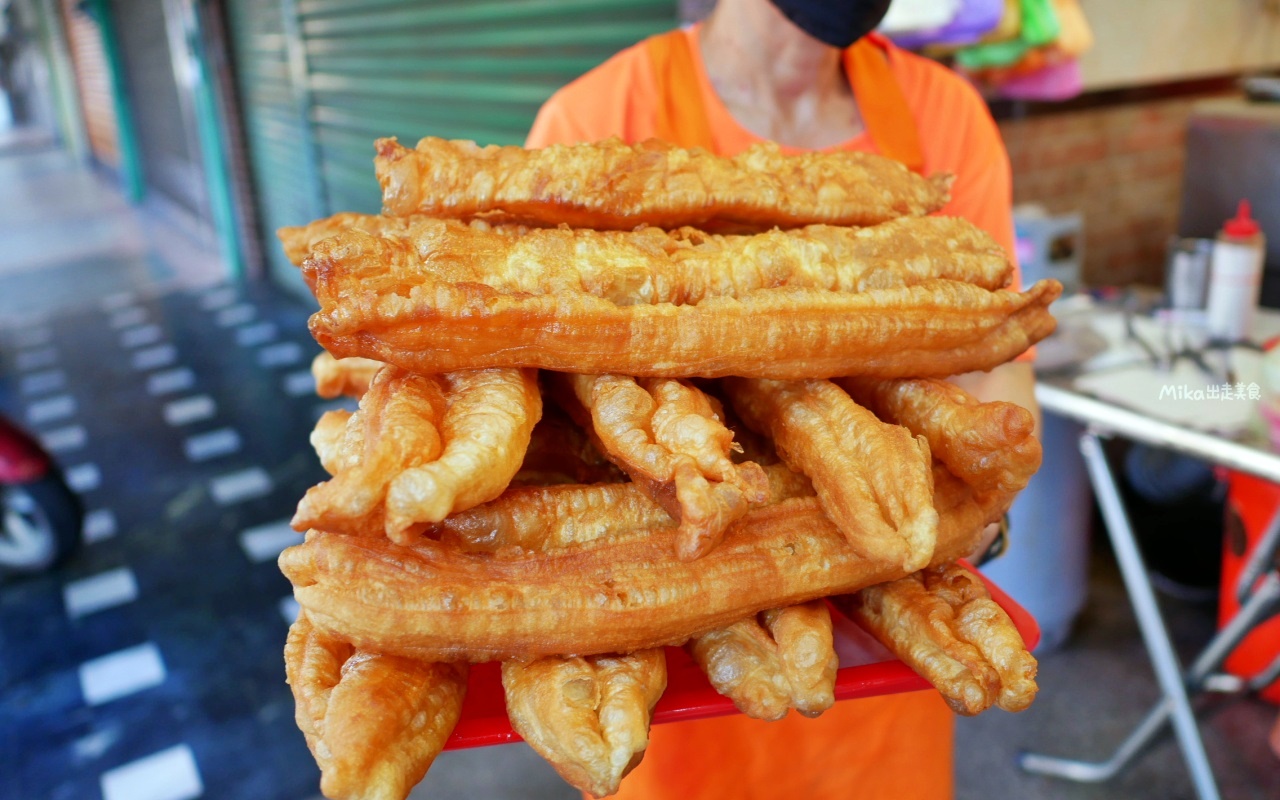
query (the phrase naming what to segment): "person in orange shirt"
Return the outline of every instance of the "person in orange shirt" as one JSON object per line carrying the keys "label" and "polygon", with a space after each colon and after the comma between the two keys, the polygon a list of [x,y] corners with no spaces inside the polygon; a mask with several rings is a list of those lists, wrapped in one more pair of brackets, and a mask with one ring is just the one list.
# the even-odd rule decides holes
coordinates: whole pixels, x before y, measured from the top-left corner
{"label": "person in orange shirt", "polygon": [[[616,135],[631,143],[654,137],[731,156],[767,139],[789,151],[849,149],[890,156],[923,173],[950,172],[956,176],[950,204],[940,213],[965,217],[987,231],[1013,255],[1010,163],[997,129],[979,95],[959,77],[935,63],[903,51],[872,32],[888,8],[888,0],[720,0],[706,22],[660,35],[627,49],[557,92],[541,109],[526,142],[527,147],[594,141]],[[795,714],[775,723],[738,716],[654,726],[643,762],[625,779],[617,796],[623,800],[669,798],[834,798],[938,800],[952,797],[953,716],[936,692],[923,692],[842,702],[812,721]],[[953,380],[981,399],[1014,401],[1038,414],[1029,356],[983,374],[958,376]]]}

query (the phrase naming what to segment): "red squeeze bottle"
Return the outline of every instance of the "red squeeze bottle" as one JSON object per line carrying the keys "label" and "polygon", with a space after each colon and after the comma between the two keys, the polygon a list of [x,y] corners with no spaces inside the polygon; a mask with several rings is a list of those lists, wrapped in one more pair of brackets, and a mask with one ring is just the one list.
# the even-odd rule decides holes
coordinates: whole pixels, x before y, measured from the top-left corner
{"label": "red squeeze bottle", "polygon": [[1207,322],[1210,335],[1215,339],[1227,341],[1241,341],[1248,338],[1259,299],[1264,257],[1264,241],[1260,226],[1250,215],[1250,207],[1247,200],[1241,200],[1235,217],[1227,221],[1220,232],[1214,245],[1207,308]]}

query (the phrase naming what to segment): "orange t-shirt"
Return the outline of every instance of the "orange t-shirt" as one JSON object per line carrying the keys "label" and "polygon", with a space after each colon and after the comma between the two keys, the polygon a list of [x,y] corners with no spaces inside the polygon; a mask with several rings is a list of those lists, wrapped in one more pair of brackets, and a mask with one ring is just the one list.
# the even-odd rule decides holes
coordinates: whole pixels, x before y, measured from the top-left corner
{"label": "orange t-shirt", "polygon": [[[782,721],[769,723],[738,716],[654,726],[643,762],[622,783],[619,800],[693,798],[742,800],[801,797],[813,800],[856,796],[862,800],[945,800],[953,795],[952,760],[954,717],[935,691],[843,701],[812,721],[793,713]],[[1010,165],[997,128],[982,100],[968,84],[945,68],[878,39],[917,125],[924,173],[950,172],[956,175],[950,204],[940,213],[965,217],[990,233],[1014,257]],[[625,50],[557,92],[542,108],[526,141],[528,147],[595,141],[615,135],[631,143],[653,137],[660,98],[649,54],[643,43]],[[716,152],[732,156],[763,139],[742,127],[717,96],[702,64],[696,26],[686,29],[702,101]],[[880,152],[869,134],[862,133],[837,148]]]}

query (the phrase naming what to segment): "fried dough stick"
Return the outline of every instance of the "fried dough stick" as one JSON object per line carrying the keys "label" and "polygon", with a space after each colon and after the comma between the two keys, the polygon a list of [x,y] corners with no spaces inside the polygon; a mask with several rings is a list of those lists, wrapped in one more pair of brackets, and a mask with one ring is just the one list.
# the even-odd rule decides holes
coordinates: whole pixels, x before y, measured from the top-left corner
{"label": "fried dough stick", "polygon": [[[718,690],[735,701],[744,712],[760,718],[778,718],[792,706],[813,717],[834,703],[835,658],[829,613],[821,602],[770,612],[752,618],[690,642],[691,651]],[[546,550],[642,536],[657,527],[674,527],[676,522],[632,483],[609,486],[565,486],[511,490],[497,500],[451,518],[437,527],[444,542],[472,551],[499,552],[525,548]],[[813,494],[808,480],[783,465],[767,468],[769,503]],[[555,765],[559,753],[572,748],[574,726],[552,714],[534,738],[520,731],[526,738],[559,743],[544,753],[543,745],[533,745]],[[532,662],[545,674],[560,670],[573,674],[589,668],[578,660],[552,658]],[[535,690],[534,684],[508,684],[508,708],[551,703],[549,697],[532,700],[511,695]],[[578,788],[602,794],[572,780],[558,765],[557,769]],[[503,670],[518,669],[510,661]],[[650,649],[633,655],[662,652]],[[559,684],[548,677],[551,688]]]}
{"label": "fried dough stick", "polygon": [[403,279],[416,274],[480,283],[504,293],[549,294],[583,292],[621,305],[671,303],[690,305],[715,297],[740,297],[752,291],[783,286],[853,292],[897,287],[935,278],[960,281],[991,290],[1007,286],[1013,270],[1004,250],[986,233],[964,219],[947,217],[905,218],[869,228],[843,228],[819,225],[785,231],[774,230],[750,236],[709,234],[699,229],[612,231],[567,228],[537,229],[422,217],[402,218],[341,214],[303,228],[281,230],[304,259],[323,240],[353,231],[398,242],[417,256],[399,265]]}
{"label": "fried dough stick", "polygon": [[384,365],[380,362],[359,357],[338,359],[323,351],[312,361],[311,370],[316,386],[316,393],[323,398],[335,398],[343,395],[359,399],[366,392],[374,376]]}
{"label": "fried dough stick", "polygon": [[[939,377],[993,367],[1009,360],[1052,332],[1056,324],[1046,308],[1062,291],[1057,281],[1040,281],[1026,292],[990,291],[967,283],[932,278],[908,285],[854,292],[784,286],[751,290],[739,297],[713,296],[694,305],[634,304],[648,290],[642,285],[628,290],[629,305],[570,288],[545,294],[499,290],[475,280],[474,252],[448,250],[423,261],[408,243],[350,231],[320,242],[303,268],[322,307],[309,321],[315,339],[336,356],[365,356],[424,374],[490,367],[535,366],[559,371],[663,377],[738,375],[785,379],[861,374],[883,377]],[[610,267],[608,281],[618,277]]]}
{"label": "fried dough stick", "polygon": [[817,223],[866,226],[907,215],[920,216],[939,210],[948,200],[951,176],[920,177],[897,162],[878,156],[847,151],[785,155],[775,143],[758,144],[729,159],[699,149],[687,150],[653,139],[630,146],[616,137],[589,144],[555,145],[538,150],[493,146],[427,137],[411,151],[392,138],[376,141],[375,169],[383,191],[383,212],[395,216],[420,213],[463,217],[489,213],[504,218],[541,224],[629,230],[643,224],[665,227],[689,225],[760,230]]}
{"label": "fried dough stick", "polygon": [[779,720],[792,708],[809,717],[816,717],[834,704],[834,684],[838,666],[829,611],[824,601],[818,600],[786,608],[771,610],[721,629],[693,637],[685,647],[719,693],[731,699],[741,712],[756,719]]}
{"label": "fried dough stick", "polygon": [[980,580],[964,568],[953,564],[927,569],[899,580],[866,588],[854,596],[837,598],[835,602],[902,660],[933,684],[955,712],[971,717],[994,704],[1010,712],[1026,709],[1035,698],[1037,665],[1009,616],[992,600]]}
{"label": "fried dough stick", "polygon": [[871,412],[857,405],[841,388],[829,381],[785,382],[731,378],[724,382],[731,404],[748,427],[771,438],[785,463],[811,480],[826,514],[845,535],[854,549],[868,558],[889,561],[910,572],[925,566],[933,556],[939,516],[933,505],[933,484],[929,445],[922,437],[914,437],[906,428],[881,422]]}
{"label": "fried dough stick", "polygon": [[296,720],[321,771],[321,791],[332,800],[404,800],[424,775],[445,744],[459,718],[467,684],[468,664],[432,663],[358,650],[341,640],[315,629],[303,612],[292,625],[285,648],[286,675],[296,701]]}
{"label": "fried dough stick", "polygon": [[541,411],[541,398],[533,372],[514,370],[482,370],[427,377],[388,367],[379,372],[362,398],[359,411],[347,418],[341,445],[335,446],[337,416],[324,416],[313,438],[326,469],[332,468],[333,478],[307,491],[292,522],[298,531],[313,527],[356,534],[368,530],[372,521],[382,514],[387,535],[397,542],[410,541],[418,524],[434,522],[500,495],[517,472]]}
{"label": "fried dough stick", "polygon": [[640,762],[647,745],[652,710],[668,684],[664,650],[648,649],[621,656],[551,657],[528,662],[507,661],[502,664],[502,678],[508,715],[513,728],[574,787],[599,798],[616,793],[624,777]]}
{"label": "fried dough stick", "polygon": [[[294,594],[315,625],[366,648],[433,661],[527,659],[550,655],[616,653],[682,643],[689,637],[727,626],[766,609],[780,608],[893,580],[908,574],[899,563],[860,557],[812,499],[794,499],[753,510],[731,527],[720,545],[698,560],[684,563],[674,558],[674,529],[657,527],[646,535],[549,552],[473,553],[425,539],[404,547],[379,538],[313,533],[305,543],[283,551],[280,567],[294,585]],[[939,525],[935,562],[946,563],[972,550],[984,525],[998,518],[1009,502],[977,497],[957,480],[938,484],[934,502],[946,510]]]}
{"label": "fried dough stick", "polygon": [[933,456],[947,466],[951,472],[979,492],[1017,492],[1022,490],[1039,467],[1041,460],[1041,444],[1034,434],[1034,417],[1025,409],[1007,402],[982,403],[957,386],[940,380],[881,380],[851,376],[837,381],[859,403],[887,422],[904,426],[915,434],[927,438]]}
{"label": "fried dough stick", "polygon": [[[678,522],[635,483],[510,488],[498,499],[450,517],[430,529],[444,545],[475,553],[505,553],[525,551],[549,551],[646,537],[659,529],[675,531]],[[766,503],[813,496],[813,489],[808,479],[781,464],[764,468],[768,489]]]}
{"label": "fried dough stick", "polygon": [[602,452],[680,523],[675,552],[682,561],[697,558],[715,546],[729,524],[745,515],[750,506],[762,504],[768,496],[768,480],[760,466],[751,462],[735,464],[730,458],[734,435],[725,426],[713,400],[688,382],[669,379],[635,379],[624,375],[555,375],[551,379],[572,416],[597,435]]}

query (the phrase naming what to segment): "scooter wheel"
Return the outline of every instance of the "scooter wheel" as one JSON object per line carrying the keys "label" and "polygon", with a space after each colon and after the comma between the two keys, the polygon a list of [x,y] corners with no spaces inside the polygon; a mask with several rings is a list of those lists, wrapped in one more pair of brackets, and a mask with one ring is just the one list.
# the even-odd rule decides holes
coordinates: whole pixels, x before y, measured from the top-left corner
{"label": "scooter wheel", "polygon": [[36,481],[0,486],[0,571],[12,573],[33,573],[45,571],[61,563],[80,544],[83,510],[79,498],[70,490],[59,474],[52,473]]}

